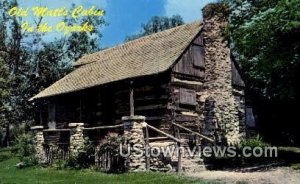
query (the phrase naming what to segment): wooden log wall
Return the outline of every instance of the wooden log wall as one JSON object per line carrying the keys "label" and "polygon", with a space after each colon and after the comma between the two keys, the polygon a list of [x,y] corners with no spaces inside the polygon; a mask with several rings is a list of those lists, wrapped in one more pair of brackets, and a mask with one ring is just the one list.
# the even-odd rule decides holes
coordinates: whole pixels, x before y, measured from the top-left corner
{"label": "wooden log wall", "polygon": [[[199,92],[203,91],[203,86],[205,70],[204,52],[203,35],[200,33],[195,39],[177,62],[172,69],[171,79],[170,84],[172,100],[169,103],[169,107],[171,111],[172,121],[176,123],[192,130],[196,132],[200,132],[201,126],[203,123],[203,119],[201,119],[201,113],[203,113],[203,107],[198,101],[198,96]],[[189,138],[189,133],[181,130],[180,136],[184,138]]]}
{"label": "wooden log wall", "polygon": [[[205,65],[204,59],[203,36],[199,34],[171,70],[161,74],[137,78],[133,80],[135,115],[145,115],[147,123],[167,132],[171,133],[171,122],[173,121],[195,131],[200,131],[201,119],[199,115],[202,111],[197,99],[197,93],[203,89]],[[56,104],[56,128],[65,128],[71,122],[84,122],[86,127],[117,124],[121,124],[121,116],[129,116],[129,100],[130,80],[124,80],[81,91],[59,96],[55,98]],[[155,136],[155,132],[149,132],[151,136]],[[100,133],[94,132],[95,136]]]}
{"label": "wooden log wall", "polygon": [[[168,102],[170,98],[169,88],[168,84],[170,80],[170,73],[168,72],[163,74],[159,74],[155,76],[142,77],[133,81],[132,87],[134,90],[134,113],[137,115],[141,115],[146,116],[146,121],[150,124],[161,129],[165,129],[168,125],[169,119],[167,108]],[[115,86],[114,102],[116,107],[115,112],[115,123],[120,125],[122,116],[128,116],[130,113],[130,100],[129,95],[130,91],[130,81],[124,81]],[[156,132],[150,132],[150,135],[155,136]]]}
{"label": "wooden log wall", "polygon": [[176,64],[173,67],[173,74],[176,75],[181,78],[187,79],[193,81],[204,81],[204,75],[205,63],[204,59],[205,53],[203,43],[203,35],[199,34],[187,49]]}

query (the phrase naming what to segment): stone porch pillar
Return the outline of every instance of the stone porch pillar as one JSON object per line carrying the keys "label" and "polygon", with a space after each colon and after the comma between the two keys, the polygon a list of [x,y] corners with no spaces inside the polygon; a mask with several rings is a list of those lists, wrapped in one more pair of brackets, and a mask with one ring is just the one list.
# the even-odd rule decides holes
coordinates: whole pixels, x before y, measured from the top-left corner
{"label": "stone porch pillar", "polygon": [[30,128],[33,132],[34,136],[34,140],[35,146],[36,156],[38,160],[38,163],[44,163],[46,159],[45,157],[44,144],[44,143],[43,126],[34,126]]}
{"label": "stone porch pillar", "polygon": [[144,137],[143,128],[145,125],[145,117],[143,116],[126,116],[121,118],[124,124],[124,135],[127,146],[130,146],[130,153],[126,159],[125,165],[128,170],[131,171],[145,171],[146,169],[145,147],[145,142]]}
{"label": "stone porch pillar", "polygon": [[68,127],[69,126],[71,128],[70,133],[70,155],[75,156],[78,152],[84,145],[84,138],[83,133],[84,123],[69,123]]}

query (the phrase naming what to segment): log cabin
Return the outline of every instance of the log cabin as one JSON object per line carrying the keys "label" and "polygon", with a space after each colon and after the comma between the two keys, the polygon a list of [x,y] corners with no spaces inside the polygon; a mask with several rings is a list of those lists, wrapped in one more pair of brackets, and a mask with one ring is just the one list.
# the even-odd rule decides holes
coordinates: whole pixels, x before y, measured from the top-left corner
{"label": "log cabin", "polygon": [[[233,144],[239,141],[245,135],[246,125],[245,109],[246,109],[244,89],[245,85],[238,66],[231,56],[227,41],[223,37],[220,28],[226,23],[217,17],[206,17],[203,22],[198,21],[193,23],[180,26],[118,45],[95,53],[84,56],[75,63],[73,71],[30,99],[35,103],[37,111],[36,125],[43,125],[45,129],[62,129],[67,128],[70,122],[83,122],[85,127],[90,127],[120,124],[122,117],[130,114],[130,94],[133,95],[134,107],[134,114],[145,116],[147,123],[165,132],[172,134],[174,129],[173,124],[178,124],[188,129],[205,135],[220,143]],[[46,142],[67,142],[68,137],[50,133],[46,138]],[[91,132],[88,136],[93,140],[100,140],[99,134]],[[186,132],[179,136],[188,138],[190,134]],[[158,136],[156,132],[148,132],[153,137]]]}

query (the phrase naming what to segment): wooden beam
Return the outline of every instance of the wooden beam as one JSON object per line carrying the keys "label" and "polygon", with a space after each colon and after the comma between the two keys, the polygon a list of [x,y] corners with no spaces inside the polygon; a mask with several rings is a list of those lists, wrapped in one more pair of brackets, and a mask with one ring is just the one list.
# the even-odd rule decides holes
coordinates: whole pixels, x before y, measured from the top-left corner
{"label": "wooden beam", "polygon": [[130,90],[130,116],[134,116],[134,92],[132,87]]}
{"label": "wooden beam", "polygon": [[43,132],[57,132],[70,131],[70,129],[47,129],[43,130]]}
{"label": "wooden beam", "polygon": [[216,142],[214,140],[206,136],[202,135],[187,128],[177,124],[173,122],[172,124],[178,127],[187,131],[200,137],[209,141],[210,142]]}
{"label": "wooden beam", "polygon": [[147,127],[148,127],[153,130],[157,131],[157,132],[162,134],[175,141],[181,143],[182,141],[169,134],[158,129],[148,124],[147,123]]}
{"label": "wooden beam", "polygon": [[85,130],[90,130],[105,129],[109,129],[123,127],[124,125],[123,124],[119,124],[119,125],[105,126],[92,127],[86,128],[82,128]]}
{"label": "wooden beam", "polygon": [[[159,96],[151,95],[147,95],[138,97],[135,95],[134,101],[137,102],[137,101],[140,102],[158,100],[168,100],[169,96],[168,98],[168,95],[163,95],[163,94]],[[122,103],[123,105],[130,104],[125,102],[124,103],[125,97],[124,99],[122,98],[117,98],[113,101],[116,103]]]}
{"label": "wooden beam", "polygon": [[162,104],[158,104],[160,105],[151,105],[141,106],[136,108],[137,111],[149,110],[158,109],[163,109],[167,108],[167,106]]}
{"label": "wooden beam", "polygon": [[168,95],[163,95],[163,94],[159,96],[158,97],[153,95],[143,96],[144,97],[135,98],[135,101],[139,101],[150,100],[167,100],[169,98]]}
{"label": "wooden beam", "polygon": [[189,116],[181,114],[175,114],[175,121],[178,122],[193,122],[197,121],[198,117],[193,116]]}
{"label": "wooden beam", "polygon": [[162,140],[168,139],[168,137],[151,137],[150,136],[149,141]]}
{"label": "wooden beam", "polygon": [[[158,105],[151,105],[139,106],[135,108],[135,112],[145,111],[158,110],[163,109],[167,109],[167,105],[160,104]],[[114,112],[117,114],[125,114],[129,112],[128,110],[118,109]]]}
{"label": "wooden beam", "polygon": [[177,145],[178,147],[178,161],[177,165],[178,163],[177,167],[177,171],[179,174],[182,170],[182,154],[181,149],[181,145],[178,141]]}
{"label": "wooden beam", "polygon": [[194,80],[195,81],[205,82],[206,81],[202,78],[204,77],[200,77],[193,75],[195,74],[185,74],[179,73],[175,71],[172,72],[172,76],[173,76],[180,79]]}
{"label": "wooden beam", "polygon": [[193,85],[201,87],[203,86],[203,83],[195,80],[184,80],[174,77],[173,77],[171,82],[184,85]]}
{"label": "wooden beam", "polygon": [[150,121],[161,120],[167,117],[163,116],[148,116],[150,117],[146,117],[146,121]]}

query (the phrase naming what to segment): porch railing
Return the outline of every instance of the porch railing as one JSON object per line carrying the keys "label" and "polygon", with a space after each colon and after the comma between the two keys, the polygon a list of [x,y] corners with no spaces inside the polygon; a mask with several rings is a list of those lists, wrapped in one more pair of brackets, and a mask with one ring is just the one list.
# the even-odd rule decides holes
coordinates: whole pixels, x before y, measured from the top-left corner
{"label": "porch railing", "polygon": [[[150,145],[149,144],[149,139],[150,141],[148,129],[149,128],[159,133],[165,135],[163,136],[167,136],[163,138],[168,138],[176,142],[177,143],[178,151],[177,169],[177,172],[181,172],[182,170],[182,153],[180,148],[182,143],[184,143],[179,139],[169,134],[154,127],[146,123],[144,128],[145,132],[145,141],[146,149],[149,149]],[[149,170],[150,168],[150,159],[149,154],[146,154],[146,169]]]}
{"label": "porch railing", "polygon": [[[184,141],[178,136],[177,137],[175,132],[174,136],[146,123],[143,124],[143,125],[145,141],[145,148],[148,149],[150,148],[150,141],[154,141],[165,140],[169,139],[175,142],[178,148],[177,172],[181,172],[182,170],[182,151],[180,148],[184,145]],[[179,129],[181,129],[199,137],[203,139],[214,144],[215,140],[199,133],[191,130],[181,125],[174,123],[172,123],[172,125],[178,128],[176,133],[179,133]],[[102,167],[106,170],[108,170],[111,166],[112,161],[113,162],[114,158],[107,158],[112,154],[108,153],[103,155],[98,155],[101,159],[99,160],[101,167]],[[120,128],[124,127],[124,124],[119,124],[117,125],[104,126],[90,127],[82,128],[82,130],[87,131],[97,130],[112,129]],[[45,147],[48,162],[52,162],[54,150],[48,146]],[[64,128],[62,129],[46,129],[42,131],[44,132],[68,132],[72,130],[71,128]],[[146,153],[145,157],[146,165],[146,169],[150,171],[150,155]],[[149,129],[153,130],[154,131],[164,136],[158,137],[149,137]],[[66,152],[61,154],[63,159],[67,158],[69,155],[69,151],[66,151],[66,147],[70,146],[66,144],[63,146],[65,151]]]}

